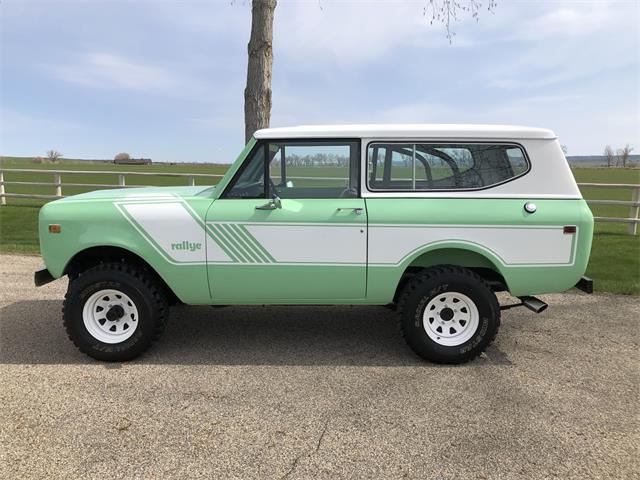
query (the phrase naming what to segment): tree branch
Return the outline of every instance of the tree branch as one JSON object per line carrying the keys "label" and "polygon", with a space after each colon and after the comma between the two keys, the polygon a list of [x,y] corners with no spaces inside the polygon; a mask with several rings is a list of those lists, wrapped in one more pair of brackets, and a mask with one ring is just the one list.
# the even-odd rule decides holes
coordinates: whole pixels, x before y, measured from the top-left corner
{"label": "tree branch", "polygon": [[497,0],[427,0],[427,4],[423,10],[423,15],[429,19],[431,26],[435,22],[442,23],[446,31],[446,37],[451,44],[455,33],[452,24],[460,19],[461,15],[468,14],[478,22],[480,12],[484,7],[489,12],[493,13],[497,6]]}

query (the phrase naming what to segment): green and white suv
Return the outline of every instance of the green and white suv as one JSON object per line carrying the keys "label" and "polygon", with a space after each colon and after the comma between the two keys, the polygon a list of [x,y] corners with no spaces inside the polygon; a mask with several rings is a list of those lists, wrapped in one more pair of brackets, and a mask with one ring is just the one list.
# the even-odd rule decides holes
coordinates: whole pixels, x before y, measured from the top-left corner
{"label": "green and white suv", "polygon": [[47,268],[35,273],[38,286],[67,274],[70,280],[63,311],[64,324],[71,339],[81,351],[99,360],[123,361],[141,354],[163,331],[172,303],[219,305],[244,304],[356,304],[393,305],[399,311],[401,330],[411,348],[421,357],[439,363],[461,363],[477,357],[497,335],[501,308],[494,292],[507,291],[532,310],[541,311],[547,306],[532,295],[563,291],[576,286],[588,292],[593,286],[584,275],[592,243],[593,217],[579,191],[555,134],[551,130],[504,126],[450,125],[364,125],[277,128],[258,131],[216,187],[176,187],[106,190],[72,196],[46,204],[39,213],[40,248]]}

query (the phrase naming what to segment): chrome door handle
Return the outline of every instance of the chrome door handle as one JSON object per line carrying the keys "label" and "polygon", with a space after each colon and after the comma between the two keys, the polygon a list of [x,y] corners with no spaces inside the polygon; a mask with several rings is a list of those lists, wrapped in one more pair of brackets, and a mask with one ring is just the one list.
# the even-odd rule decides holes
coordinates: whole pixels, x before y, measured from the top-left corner
{"label": "chrome door handle", "polygon": [[256,210],[273,210],[277,209],[282,208],[280,198],[276,196],[274,196],[274,198],[265,204],[261,205],[255,207]]}
{"label": "chrome door handle", "polygon": [[364,209],[360,207],[339,207],[341,208],[337,208],[337,212],[350,210],[354,212],[357,215],[361,215]]}
{"label": "chrome door handle", "polygon": [[258,210],[274,210],[277,208],[273,202],[271,201],[263,205],[256,206],[255,209]]}

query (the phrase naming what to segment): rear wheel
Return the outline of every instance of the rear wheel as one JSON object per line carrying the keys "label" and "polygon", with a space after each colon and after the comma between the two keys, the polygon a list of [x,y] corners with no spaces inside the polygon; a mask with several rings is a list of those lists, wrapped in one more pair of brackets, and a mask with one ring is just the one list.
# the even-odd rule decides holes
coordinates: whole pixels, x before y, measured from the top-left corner
{"label": "rear wheel", "polygon": [[139,268],[121,263],[105,263],[89,269],[70,282],[63,308],[64,325],[70,338],[80,351],[96,359],[106,361],[123,361],[131,359],[141,354],[162,334],[168,315],[167,301],[153,275]]}
{"label": "rear wheel", "polygon": [[407,284],[399,301],[400,323],[403,336],[414,352],[423,358],[432,362],[453,364],[466,362],[476,357],[488,347],[497,334],[500,323],[500,310],[497,298],[487,283],[475,273],[467,269],[453,266],[431,267],[415,277]]}

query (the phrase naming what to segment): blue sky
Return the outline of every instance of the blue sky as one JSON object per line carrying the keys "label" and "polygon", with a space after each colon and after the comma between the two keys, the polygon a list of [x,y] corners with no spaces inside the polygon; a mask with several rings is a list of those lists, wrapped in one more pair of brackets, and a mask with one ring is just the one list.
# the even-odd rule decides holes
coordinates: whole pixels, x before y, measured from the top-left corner
{"label": "blue sky", "polygon": [[[450,46],[441,25],[430,25],[422,11],[428,0],[395,0],[379,1],[279,0],[275,20],[272,126],[326,123],[509,123],[553,128],[572,154],[600,154],[607,143],[617,148],[628,142],[640,151],[640,1],[500,0],[494,14],[482,12],[479,23],[467,18],[453,26],[457,34]],[[243,145],[243,93],[246,76],[246,48],[250,26],[250,2],[241,0],[159,1],[52,1],[4,0],[0,5],[2,87],[0,153],[4,155],[41,155],[53,147],[68,157],[111,158],[120,151],[160,161],[232,162]]]}

